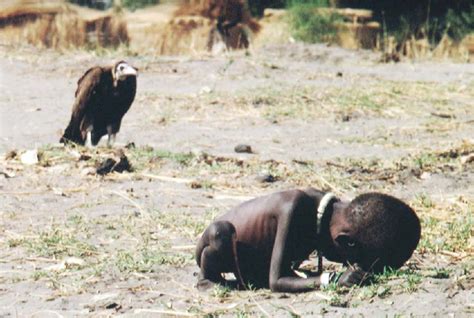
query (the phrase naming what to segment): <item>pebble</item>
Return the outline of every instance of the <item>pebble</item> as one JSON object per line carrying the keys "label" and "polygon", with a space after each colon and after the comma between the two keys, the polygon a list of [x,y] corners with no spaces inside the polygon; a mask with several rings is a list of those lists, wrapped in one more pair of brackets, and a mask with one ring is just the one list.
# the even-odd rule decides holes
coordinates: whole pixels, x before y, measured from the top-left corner
{"label": "pebble", "polygon": [[272,183],[277,181],[278,180],[277,177],[273,176],[274,175],[264,173],[257,176],[256,179],[258,182],[265,183]]}
{"label": "pebble", "polygon": [[234,151],[237,153],[253,153],[251,146],[246,144],[239,144],[234,147]]}

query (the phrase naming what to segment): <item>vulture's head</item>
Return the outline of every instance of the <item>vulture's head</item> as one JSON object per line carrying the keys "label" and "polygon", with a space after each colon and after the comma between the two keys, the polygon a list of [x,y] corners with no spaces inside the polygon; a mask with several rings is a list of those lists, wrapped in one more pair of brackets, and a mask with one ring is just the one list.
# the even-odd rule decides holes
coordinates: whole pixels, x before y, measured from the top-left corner
{"label": "vulture's head", "polygon": [[126,79],[129,77],[136,77],[138,74],[138,70],[130,65],[126,62],[125,61],[121,61],[117,63],[116,63],[114,67],[113,68],[113,73],[114,83],[117,83]]}

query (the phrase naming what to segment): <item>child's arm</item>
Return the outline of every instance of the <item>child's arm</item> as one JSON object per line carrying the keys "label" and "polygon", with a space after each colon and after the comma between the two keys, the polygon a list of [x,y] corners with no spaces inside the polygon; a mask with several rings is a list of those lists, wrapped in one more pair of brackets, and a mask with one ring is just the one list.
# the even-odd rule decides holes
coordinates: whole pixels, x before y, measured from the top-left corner
{"label": "child's arm", "polygon": [[[291,232],[291,224],[295,222],[294,218],[297,217],[298,211],[314,208],[314,201],[305,193],[300,191],[288,202],[292,202],[291,206],[281,210],[278,216],[278,225],[270,263],[269,283],[271,291],[280,292],[307,292],[318,288],[325,283],[322,279],[328,279],[327,275],[320,275],[308,278],[302,278],[295,275],[291,269],[294,245],[297,244]],[[296,231],[299,229],[292,229]]]}

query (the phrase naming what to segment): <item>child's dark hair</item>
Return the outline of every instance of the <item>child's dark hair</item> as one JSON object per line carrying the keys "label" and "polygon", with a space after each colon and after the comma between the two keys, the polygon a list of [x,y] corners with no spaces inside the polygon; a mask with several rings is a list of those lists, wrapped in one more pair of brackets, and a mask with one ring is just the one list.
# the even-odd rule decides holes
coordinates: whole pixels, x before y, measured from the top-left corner
{"label": "child's dark hair", "polygon": [[383,271],[384,267],[399,268],[409,259],[416,248],[420,239],[421,231],[420,221],[412,208],[400,200],[391,196],[379,193],[366,193],[355,198],[350,204],[346,210],[346,214],[348,221],[352,223],[355,230],[354,238],[360,246],[360,259],[357,261],[363,265],[364,269],[379,272]]}

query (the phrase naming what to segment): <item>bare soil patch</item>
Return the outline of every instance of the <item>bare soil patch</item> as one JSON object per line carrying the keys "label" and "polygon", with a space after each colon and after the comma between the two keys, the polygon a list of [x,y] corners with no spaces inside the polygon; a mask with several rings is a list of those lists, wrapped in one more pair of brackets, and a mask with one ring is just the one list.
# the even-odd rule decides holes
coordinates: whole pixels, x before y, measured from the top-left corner
{"label": "bare soil patch", "polygon": [[[274,316],[359,315],[473,315],[472,213],[474,209],[474,161],[474,65],[445,62],[378,64],[379,55],[366,51],[350,51],[322,45],[293,44],[282,46],[266,46],[250,55],[238,52],[219,57],[183,57],[125,56],[122,50],[102,53],[78,51],[64,54],[26,47],[20,48],[0,47],[0,113],[1,117],[0,152],[0,316],[34,315],[99,316],[118,314],[142,316],[171,315],[186,316],[207,315]],[[233,291],[222,289],[200,294],[194,286],[198,269],[193,258],[194,245],[201,232],[214,217],[245,199],[283,189],[308,186],[327,189],[347,198],[366,191],[382,191],[403,198],[415,208],[423,222],[423,238],[413,258],[402,270],[381,276],[376,285],[348,290],[331,289],[298,295],[272,294],[267,290]],[[90,150],[56,144],[69,118],[77,79],[91,66],[124,58],[140,69],[136,102],[125,117],[118,141],[134,171],[96,175],[97,166],[116,151],[101,147]],[[39,163],[30,166],[20,162],[22,152],[37,148]],[[235,145],[250,144],[253,153],[235,153]],[[257,177],[265,173],[275,177],[275,183],[261,182]],[[136,147],[123,147],[132,141]]]}

